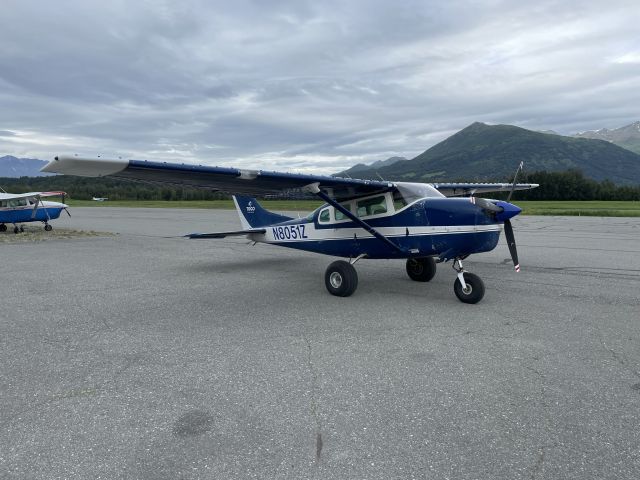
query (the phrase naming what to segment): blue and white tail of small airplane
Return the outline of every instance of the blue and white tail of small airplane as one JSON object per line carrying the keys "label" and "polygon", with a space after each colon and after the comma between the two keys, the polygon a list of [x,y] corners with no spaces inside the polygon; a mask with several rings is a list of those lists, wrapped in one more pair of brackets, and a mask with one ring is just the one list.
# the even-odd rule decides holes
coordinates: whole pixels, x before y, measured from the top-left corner
{"label": "blue and white tail of small airplane", "polygon": [[[111,176],[117,178],[194,186],[232,193],[243,230],[189,235],[192,239],[219,238],[236,235],[245,236],[253,241],[347,258],[333,262],[325,271],[325,286],[330,293],[337,296],[349,296],[356,290],[358,279],[354,264],[361,259],[406,259],[406,273],[413,281],[428,282],[436,274],[436,263],[452,260],[456,276],[454,292],[463,303],[476,303],[484,297],[485,285],[478,276],[464,270],[461,262],[470,255],[495,249],[503,228],[516,271],[520,270],[511,220],[521,210],[509,202],[478,198],[473,195],[491,192],[511,192],[535,188],[536,184],[498,183],[441,183],[433,184],[380,181],[216,167],[184,165],[121,159],[113,160],[70,157],[56,157],[42,171],[85,176]],[[305,194],[320,198],[326,203],[304,218],[295,218],[271,212],[263,208],[254,197],[285,193]]]}
{"label": "blue and white tail of small airplane", "polygon": [[233,199],[240,218],[241,224],[244,229],[253,229],[275,224],[281,223],[292,220],[292,217],[289,217],[268,211],[261,206],[255,198],[246,196],[234,195]]}
{"label": "blue and white tail of small airplane", "polygon": [[24,231],[23,223],[36,222],[43,222],[45,230],[49,231],[53,228],[48,222],[58,218],[64,209],[69,215],[68,206],[63,202],[42,201],[42,198],[54,196],[60,196],[64,198],[66,192],[55,192],[32,192],[19,194],[5,193],[7,192],[0,193],[0,232],[7,232],[7,224],[13,224],[13,230],[15,234]]}

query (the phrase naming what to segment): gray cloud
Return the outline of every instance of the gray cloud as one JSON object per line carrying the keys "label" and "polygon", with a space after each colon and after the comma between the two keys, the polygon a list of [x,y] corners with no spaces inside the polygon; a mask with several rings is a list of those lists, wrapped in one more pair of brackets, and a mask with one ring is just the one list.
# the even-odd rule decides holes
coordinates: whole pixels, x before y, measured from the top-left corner
{"label": "gray cloud", "polygon": [[538,1],[535,5],[501,0],[436,2],[414,1],[271,1],[208,2],[203,0],[126,2],[9,0],[0,19],[0,129],[14,135],[0,135],[0,153],[45,158],[67,152],[231,165],[329,172],[363,161],[372,161],[394,155],[413,156],[473,121],[512,124],[567,133],[606,126],[615,127],[638,120],[640,68],[640,11],[634,1],[614,0],[607,3]]}

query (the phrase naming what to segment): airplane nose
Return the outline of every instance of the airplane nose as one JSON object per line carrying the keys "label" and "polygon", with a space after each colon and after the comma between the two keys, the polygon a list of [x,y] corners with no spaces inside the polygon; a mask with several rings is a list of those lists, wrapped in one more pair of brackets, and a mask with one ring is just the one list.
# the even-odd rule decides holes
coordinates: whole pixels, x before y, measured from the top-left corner
{"label": "airplane nose", "polygon": [[517,206],[508,202],[502,201],[495,202],[496,206],[502,207],[503,209],[502,211],[496,214],[496,219],[499,221],[504,221],[509,219],[519,214],[522,210]]}

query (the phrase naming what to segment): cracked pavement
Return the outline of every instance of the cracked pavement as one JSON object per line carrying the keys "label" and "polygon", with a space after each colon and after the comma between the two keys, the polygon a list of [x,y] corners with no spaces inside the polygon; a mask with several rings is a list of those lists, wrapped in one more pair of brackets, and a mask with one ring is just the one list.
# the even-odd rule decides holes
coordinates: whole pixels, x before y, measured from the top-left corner
{"label": "cracked pavement", "polygon": [[262,245],[251,246],[242,238],[194,242],[178,237],[184,233],[236,229],[239,223],[234,211],[125,208],[73,208],[71,218],[60,218],[53,227],[118,233],[114,235],[0,245],[0,262],[6,271],[0,311],[0,479],[44,478],[175,479],[217,478],[428,479],[640,479],[640,218],[518,217],[513,222],[522,269],[520,275],[512,271],[503,237],[495,251],[468,258],[464,266],[485,280],[487,294],[479,305],[462,305],[453,294],[454,273],[449,264],[439,265],[435,278],[426,284],[408,280],[402,261],[360,261],[356,265],[361,283],[352,298],[331,297],[324,288],[323,272],[333,258]]}

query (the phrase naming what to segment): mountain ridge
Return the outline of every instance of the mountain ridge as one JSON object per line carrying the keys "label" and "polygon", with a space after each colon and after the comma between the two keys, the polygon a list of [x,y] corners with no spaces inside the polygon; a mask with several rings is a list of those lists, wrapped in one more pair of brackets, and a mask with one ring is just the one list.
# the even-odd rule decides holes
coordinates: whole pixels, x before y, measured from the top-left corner
{"label": "mountain ridge", "polygon": [[640,155],[603,140],[583,138],[577,138],[537,132],[510,125],[488,125],[479,122],[475,122],[410,160],[381,168],[374,171],[370,169],[358,172],[360,178],[371,179],[382,177],[389,180],[428,182],[441,181],[487,181],[510,178],[520,161],[524,161],[527,171],[565,171],[573,168],[583,171],[586,177],[599,181],[608,180],[618,184],[640,184]]}
{"label": "mountain ridge", "polygon": [[26,176],[32,177],[45,176],[53,175],[48,173],[40,172],[40,168],[47,164],[48,162],[42,160],[29,158],[19,158],[10,155],[6,155],[0,158],[0,177],[16,178]]}

